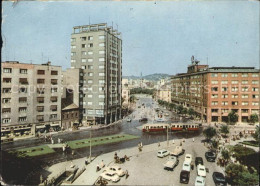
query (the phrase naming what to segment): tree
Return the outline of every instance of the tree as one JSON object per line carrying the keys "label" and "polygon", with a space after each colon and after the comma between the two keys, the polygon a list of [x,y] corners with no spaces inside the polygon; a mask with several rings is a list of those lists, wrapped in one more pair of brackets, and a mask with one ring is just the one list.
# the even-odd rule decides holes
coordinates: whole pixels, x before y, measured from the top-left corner
{"label": "tree", "polygon": [[256,172],[251,173],[247,170],[246,169],[243,165],[237,164],[232,163],[227,166],[225,170],[227,178],[228,179],[230,184],[233,185],[258,185],[259,176],[258,175]]}
{"label": "tree", "polygon": [[228,118],[229,124],[235,124],[238,120],[238,116],[235,111],[232,110],[228,115]]}
{"label": "tree", "polygon": [[224,134],[225,136],[226,137],[229,132],[229,127],[226,125],[222,125],[220,129],[220,132]]}
{"label": "tree", "polygon": [[254,123],[258,122],[259,119],[257,114],[251,114],[250,117],[250,122]]}
{"label": "tree", "polygon": [[177,108],[177,110],[179,114],[182,113],[183,107],[182,105],[178,105]]}
{"label": "tree", "polygon": [[212,140],[211,145],[213,149],[217,149],[219,144],[219,141],[215,140]]}
{"label": "tree", "polygon": [[195,112],[193,108],[189,108],[188,110],[188,114],[191,116],[192,116],[196,113]]}
{"label": "tree", "polygon": [[257,144],[260,144],[260,140],[259,131],[259,126],[256,126],[256,129],[254,134],[252,134],[253,138],[259,143]]}
{"label": "tree", "polygon": [[182,113],[182,114],[186,115],[188,111],[187,112],[187,108],[183,108]]}
{"label": "tree", "polygon": [[225,167],[230,158],[230,154],[228,150],[222,150],[221,153],[221,155],[224,160],[224,165]]}
{"label": "tree", "polygon": [[246,147],[244,147],[241,145],[236,145],[234,146],[233,146],[231,150],[233,153],[233,157],[234,157],[241,163],[247,165],[249,161],[250,164],[250,159],[247,158],[255,154],[257,152],[254,149]]}
{"label": "tree", "polygon": [[134,103],[136,98],[134,97],[136,96],[132,95],[130,97],[130,103]]}
{"label": "tree", "polygon": [[203,133],[207,140],[210,141],[212,137],[214,137],[217,133],[216,134],[216,129],[212,127],[208,126],[210,127],[208,127],[205,129],[204,129]]}

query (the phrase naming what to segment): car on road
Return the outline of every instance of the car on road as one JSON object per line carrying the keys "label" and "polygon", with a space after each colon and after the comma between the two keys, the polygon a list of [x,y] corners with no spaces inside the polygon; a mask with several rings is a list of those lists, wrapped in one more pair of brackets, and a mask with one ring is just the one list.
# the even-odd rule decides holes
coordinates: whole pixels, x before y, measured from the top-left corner
{"label": "car on road", "polygon": [[191,172],[190,171],[191,169],[191,165],[190,162],[188,162],[184,161],[183,165],[182,170],[187,171]]}
{"label": "car on road", "polygon": [[195,160],[195,165],[197,166],[200,165],[198,164],[203,165],[203,158],[201,157],[196,157]]}
{"label": "car on road", "polygon": [[109,171],[107,172],[112,172],[116,174],[121,177],[122,176],[126,175],[125,174],[125,171],[121,169],[121,167],[114,165],[112,166],[106,167],[104,171],[104,172]]}
{"label": "car on road", "polygon": [[139,122],[144,122],[148,121],[148,118],[143,118],[139,119]]}
{"label": "car on road", "polygon": [[169,116],[169,113],[165,113],[164,116]]}
{"label": "car on road", "polygon": [[175,148],[171,153],[171,155],[178,157],[181,155],[182,155],[186,152],[185,151],[181,146],[176,146]]}
{"label": "car on road", "polygon": [[197,175],[202,177],[206,177],[206,169],[204,165],[200,165],[200,163],[197,167]]}
{"label": "car on road", "polygon": [[162,158],[168,156],[170,153],[168,150],[162,149],[163,150],[159,150],[157,154],[157,158],[158,157]]}
{"label": "car on road", "polygon": [[178,165],[179,161],[177,158],[178,157],[173,156],[169,156],[168,160],[164,163],[164,168],[165,170],[169,170],[173,171],[174,168]]}
{"label": "car on road", "polygon": [[207,161],[211,162],[215,162],[216,157],[216,153],[212,151],[209,151],[205,153],[205,157]]}
{"label": "car on road", "polygon": [[189,183],[190,173],[189,171],[182,170],[180,174],[180,183],[183,183],[188,184]]}
{"label": "car on road", "polygon": [[188,162],[189,162],[190,165],[192,160],[192,155],[190,154],[186,154],[185,156],[185,160],[183,161]]}
{"label": "car on road", "polygon": [[112,171],[106,171],[104,172],[100,175],[103,179],[114,182],[117,182],[121,179],[120,178],[117,174]]}
{"label": "car on road", "polygon": [[131,118],[127,118],[127,122],[131,122]]}
{"label": "car on road", "polygon": [[163,122],[166,121],[162,118],[159,118],[155,121],[159,122]]}
{"label": "car on road", "polygon": [[213,178],[213,180],[216,186],[217,185],[226,186],[227,185],[225,177],[222,173],[218,172],[213,172],[212,176]]}
{"label": "car on road", "polygon": [[195,182],[195,186],[205,186],[205,178],[201,177],[202,176],[197,176]]}
{"label": "car on road", "polygon": [[138,106],[138,108],[141,108],[141,106]]}

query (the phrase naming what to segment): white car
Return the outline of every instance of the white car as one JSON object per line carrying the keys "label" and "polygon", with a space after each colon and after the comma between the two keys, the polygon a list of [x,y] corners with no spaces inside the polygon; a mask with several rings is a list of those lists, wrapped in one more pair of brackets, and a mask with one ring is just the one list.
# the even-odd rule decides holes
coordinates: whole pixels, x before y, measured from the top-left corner
{"label": "white car", "polygon": [[197,167],[197,172],[198,176],[205,177],[206,177],[206,169],[204,165],[199,164]]}
{"label": "white car", "polygon": [[160,150],[159,150],[157,154],[157,158],[158,157],[162,158],[167,156],[171,153],[170,152],[164,149]]}
{"label": "white car", "polygon": [[184,161],[183,165],[182,170],[190,172],[191,168],[191,166],[189,162]]}
{"label": "white car", "polygon": [[115,173],[111,171],[106,171],[104,172],[100,175],[103,179],[114,182],[118,182],[120,180],[119,176]]}
{"label": "white car", "polygon": [[125,174],[125,171],[121,169],[121,167],[114,165],[112,166],[106,167],[104,171],[104,172],[108,172],[106,171],[111,172],[112,172],[116,174],[121,177],[122,176],[126,175]]}
{"label": "white car", "polygon": [[201,177],[202,176],[197,176],[195,182],[195,186],[205,186],[205,178]]}
{"label": "white car", "polygon": [[190,154],[186,154],[185,156],[185,160],[183,161],[188,162],[189,162],[189,165],[191,163],[192,159],[192,155]]}
{"label": "white car", "polygon": [[127,122],[131,122],[131,118],[127,118]]}

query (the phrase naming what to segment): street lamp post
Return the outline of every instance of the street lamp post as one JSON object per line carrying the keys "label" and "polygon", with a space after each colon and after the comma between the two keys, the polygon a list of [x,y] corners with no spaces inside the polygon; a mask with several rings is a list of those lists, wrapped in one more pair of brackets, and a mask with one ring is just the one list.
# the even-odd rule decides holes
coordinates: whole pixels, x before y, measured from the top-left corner
{"label": "street lamp post", "polygon": [[90,149],[89,162],[91,162],[91,158],[92,146],[91,148],[92,142],[92,127],[91,125],[90,132]]}
{"label": "street lamp post", "polygon": [[167,128],[167,146],[169,146],[168,133],[168,125]]}

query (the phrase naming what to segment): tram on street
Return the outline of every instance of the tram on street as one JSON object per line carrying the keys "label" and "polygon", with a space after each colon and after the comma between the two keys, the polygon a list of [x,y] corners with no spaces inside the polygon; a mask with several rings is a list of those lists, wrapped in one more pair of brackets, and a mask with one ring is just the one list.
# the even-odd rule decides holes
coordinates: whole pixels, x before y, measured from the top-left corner
{"label": "tram on street", "polygon": [[167,130],[168,129],[173,132],[176,131],[198,131],[200,127],[200,125],[199,124],[189,123],[174,123],[170,124],[160,123],[150,123],[152,124],[147,124],[143,125],[142,130],[144,132],[166,132]]}

